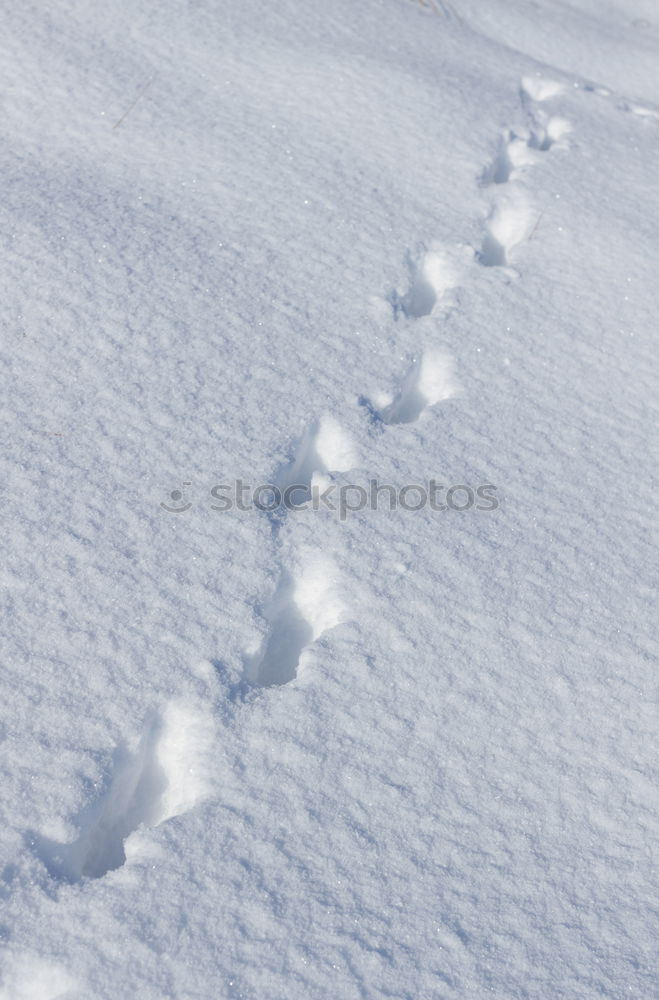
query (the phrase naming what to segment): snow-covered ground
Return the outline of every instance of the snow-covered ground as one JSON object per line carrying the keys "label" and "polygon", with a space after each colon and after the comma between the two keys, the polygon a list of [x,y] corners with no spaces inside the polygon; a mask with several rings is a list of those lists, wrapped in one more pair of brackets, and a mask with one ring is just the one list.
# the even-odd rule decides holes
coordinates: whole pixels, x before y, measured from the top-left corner
{"label": "snow-covered ground", "polygon": [[[0,169],[2,178],[2,405],[1,1000],[352,1000],[651,998],[657,927],[651,850],[655,836],[652,479],[657,459],[655,345],[658,310],[659,8],[655,0],[56,0],[4,5]],[[235,480],[284,488],[299,483],[306,510],[222,510]],[[361,489],[435,484],[446,509],[363,508]],[[420,507],[420,490],[403,494],[406,507]]]}

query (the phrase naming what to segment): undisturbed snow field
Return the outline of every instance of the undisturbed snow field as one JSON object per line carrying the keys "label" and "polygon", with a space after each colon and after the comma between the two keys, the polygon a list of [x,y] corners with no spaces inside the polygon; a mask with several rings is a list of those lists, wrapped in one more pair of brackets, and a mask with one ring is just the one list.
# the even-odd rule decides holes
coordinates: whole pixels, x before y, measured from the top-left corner
{"label": "undisturbed snow field", "polygon": [[[659,163],[659,6],[651,0],[141,0],[4,3],[0,168],[2,180],[2,549],[0,979],[1,1000],[377,1000],[648,998],[656,995],[657,891],[651,857],[656,836],[653,486],[656,461]],[[220,489],[235,482],[301,487],[299,501],[329,490],[345,509],[223,510]],[[372,481],[392,486],[461,486],[446,509],[375,509],[350,510]],[[479,487],[497,504],[467,502]]]}

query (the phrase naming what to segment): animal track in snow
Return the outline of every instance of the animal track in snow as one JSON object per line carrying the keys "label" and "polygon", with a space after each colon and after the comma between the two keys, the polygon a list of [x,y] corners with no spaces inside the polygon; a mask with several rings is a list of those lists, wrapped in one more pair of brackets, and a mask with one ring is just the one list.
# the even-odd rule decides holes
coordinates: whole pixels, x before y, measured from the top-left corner
{"label": "animal track in snow", "polygon": [[249,681],[260,686],[283,685],[296,678],[302,655],[309,645],[345,618],[345,607],[339,593],[339,584],[334,566],[326,556],[311,556],[296,576],[283,572],[274,595],[264,612],[269,628],[257,652],[246,658],[245,673]]}
{"label": "animal track in snow", "polygon": [[524,168],[534,164],[539,152],[546,152],[561,142],[572,129],[569,121],[558,115],[548,115],[544,110],[533,107],[533,103],[547,100],[563,92],[564,86],[554,81],[538,77],[524,77],[521,83],[522,103],[528,110],[529,127],[518,133],[508,130],[501,136],[498,154],[482,176],[482,184],[507,185],[496,199],[486,224],[486,231],[478,258],[485,267],[508,266],[511,251],[532,234],[539,220],[531,208],[523,188],[514,183]]}
{"label": "animal track in snow", "polygon": [[213,736],[213,720],[206,711],[182,702],[172,702],[150,720],[136,748],[132,751],[125,745],[119,746],[113,755],[112,772],[107,791],[78,818],[79,835],[73,843],[58,843],[43,837],[35,837],[35,847],[52,876],[74,882],[86,877],[97,878],[123,865],[126,860],[125,842],[141,827],[156,827],[167,820],[190,810],[210,792],[207,764]]}
{"label": "animal track in snow", "polygon": [[534,156],[529,151],[529,136],[517,136],[512,130],[508,130],[501,136],[498,153],[490,166],[484,173],[482,180],[484,184],[504,184],[513,178],[520,169],[534,162]]}
{"label": "animal track in snow", "polygon": [[533,165],[536,161],[535,151],[545,152],[561,141],[572,129],[571,124],[564,117],[536,114],[532,126],[518,133],[508,129],[501,137],[498,151],[492,163],[483,174],[482,183],[500,185],[517,178],[524,168]]}
{"label": "animal track in snow", "polygon": [[548,117],[543,114],[537,114],[535,124],[532,128],[528,142],[529,148],[544,152],[550,149],[572,131],[572,126],[568,120],[560,116],[554,116]]}
{"label": "animal track in snow", "polygon": [[408,318],[415,319],[431,314],[437,305],[447,293],[458,284],[467,255],[471,252],[469,248],[459,247],[451,251],[435,246],[421,255],[420,259],[416,261],[408,256],[408,265],[410,276],[408,291],[402,296],[396,291],[392,292],[391,299],[395,319],[401,313]]}
{"label": "animal track in snow", "polygon": [[299,485],[306,489],[305,495],[300,491],[295,493],[294,500],[297,505],[309,499],[312,480],[315,474],[325,476],[332,472],[345,472],[357,464],[356,453],[351,439],[332,416],[326,415],[308,427],[295,449],[294,458],[281,469],[276,476],[276,484],[283,492],[288,486]]}
{"label": "animal track in snow", "polygon": [[553,81],[526,77],[522,81],[521,89],[522,103],[527,110],[529,119],[529,130],[526,138],[528,149],[546,152],[572,131],[572,126],[568,120],[558,115],[550,115],[542,109],[535,108],[534,104],[552,98],[564,92],[564,86]]}
{"label": "animal track in snow", "polygon": [[641,119],[659,121],[659,112],[657,109],[628,102],[623,102],[620,106],[621,110],[627,111],[632,113]]}
{"label": "animal track in snow", "polygon": [[659,121],[659,109],[655,106],[643,105],[622,96],[614,94],[610,89],[596,84],[589,81],[585,81],[579,84],[574,85],[585,91],[606,98],[614,98],[616,101],[616,108],[621,111],[633,114],[646,122]]}
{"label": "animal track in snow", "polygon": [[508,265],[511,252],[530,235],[537,221],[524,192],[518,188],[510,188],[498,200],[487,222],[485,235],[479,257],[480,263],[488,267]]}
{"label": "animal track in snow", "polygon": [[379,412],[380,419],[386,424],[410,423],[416,421],[426,408],[455,395],[460,388],[454,373],[453,359],[447,354],[439,351],[431,350],[424,353],[421,358],[413,363],[403,380],[395,398]]}

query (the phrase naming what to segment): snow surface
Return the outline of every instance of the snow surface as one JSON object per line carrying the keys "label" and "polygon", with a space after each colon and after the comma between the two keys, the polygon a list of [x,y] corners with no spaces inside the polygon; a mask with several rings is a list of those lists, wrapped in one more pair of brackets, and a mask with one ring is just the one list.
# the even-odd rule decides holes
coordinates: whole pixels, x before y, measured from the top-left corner
{"label": "snow surface", "polygon": [[[1,1000],[297,1000],[371,998],[648,998],[656,994],[657,895],[651,860],[656,832],[652,505],[657,452],[654,330],[658,313],[659,8],[654,0],[171,0],[159,4],[55,0],[5,6],[2,81],[2,496],[2,844]],[[498,510],[392,511],[221,511],[211,489],[236,480],[316,488],[437,482],[497,486]]]}

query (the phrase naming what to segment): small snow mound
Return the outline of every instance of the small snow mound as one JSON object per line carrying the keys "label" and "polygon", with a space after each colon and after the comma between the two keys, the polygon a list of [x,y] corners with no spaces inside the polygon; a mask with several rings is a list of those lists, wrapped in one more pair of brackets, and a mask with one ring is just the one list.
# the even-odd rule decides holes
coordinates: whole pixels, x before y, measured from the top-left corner
{"label": "small snow mound", "polygon": [[486,232],[479,259],[484,266],[507,266],[510,252],[527,238],[531,234],[535,222],[535,218],[527,197],[522,189],[510,187],[495,205],[487,223]]}
{"label": "small snow mound", "polygon": [[346,608],[340,594],[340,583],[337,571],[329,558],[323,555],[308,554],[296,582],[293,596],[296,604],[309,623],[313,641],[345,619]]}
{"label": "small snow mound", "polygon": [[319,472],[328,471],[342,472],[354,467],[357,463],[356,453],[352,440],[339,424],[336,419],[328,415],[324,415],[320,420],[315,440],[315,448],[323,468],[319,469]]}
{"label": "small snow mound", "polygon": [[425,352],[422,358],[417,386],[418,390],[425,399],[428,406],[432,406],[439,402],[450,398],[457,394],[460,387],[454,373],[454,363],[452,357],[444,352],[431,350]]}
{"label": "small snow mound", "polygon": [[563,93],[565,89],[564,85],[556,81],[538,76],[524,76],[521,82],[522,91],[532,100],[541,102],[550,99]]}
{"label": "small snow mound", "polygon": [[183,702],[171,702],[166,707],[163,714],[161,735],[156,748],[156,757],[168,782],[160,800],[154,823],[156,825],[188,811],[209,795],[211,790],[209,765],[214,735],[214,725],[212,715],[201,706]]}
{"label": "small snow mound", "polygon": [[35,955],[24,955],[8,965],[0,987],[0,1000],[64,1000],[75,989],[77,985],[70,975],[60,966],[41,959]]}

